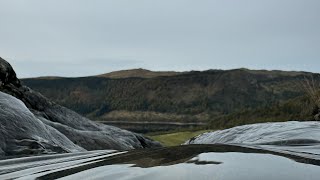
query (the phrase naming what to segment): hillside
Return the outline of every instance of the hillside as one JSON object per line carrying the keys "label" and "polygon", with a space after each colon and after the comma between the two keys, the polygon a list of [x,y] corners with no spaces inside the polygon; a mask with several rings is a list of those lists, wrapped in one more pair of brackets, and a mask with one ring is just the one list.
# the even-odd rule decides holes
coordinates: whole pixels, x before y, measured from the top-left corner
{"label": "hillside", "polygon": [[172,76],[177,75],[182,73],[171,71],[152,71],[140,68],[139,69],[135,69],[116,71],[104,74],[98,75],[98,77],[112,78],[116,79],[123,78],[130,78],[134,77],[143,78],[151,78],[165,76]]}
{"label": "hillside", "polygon": [[300,96],[296,98],[291,99],[284,102],[274,104],[270,106],[267,106],[255,108],[241,110],[227,115],[224,115],[211,119],[209,124],[211,128],[219,129],[220,128],[228,128],[248,124],[260,123],[265,122],[275,122],[292,121],[296,120],[301,121],[305,121],[314,120],[316,114],[320,113],[320,109],[318,109],[316,105],[310,99],[307,95],[303,96]]}
{"label": "hillside", "polygon": [[262,70],[235,69],[233,70],[222,70],[194,71],[168,76],[162,76],[150,78],[135,77],[111,78],[98,76],[75,78],[41,79],[22,79],[23,83],[40,92],[54,101],[91,118],[102,121],[180,121],[185,122],[206,121],[248,109],[266,108],[275,104],[283,103],[290,99],[298,97],[304,94],[301,84],[305,77],[310,77],[312,73],[302,72],[270,71]]}

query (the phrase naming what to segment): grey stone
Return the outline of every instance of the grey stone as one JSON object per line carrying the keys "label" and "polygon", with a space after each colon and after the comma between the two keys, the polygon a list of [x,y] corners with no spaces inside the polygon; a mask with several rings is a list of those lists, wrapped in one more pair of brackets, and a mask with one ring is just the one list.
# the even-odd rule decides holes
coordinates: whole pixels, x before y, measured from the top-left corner
{"label": "grey stone", "polygon": [[10,64],[0,57],[0,89],[3,93],[0,94],[0,106],[1,110],[0,121],[0,154],[10,155],[23,154],[32,154],[62,152],[68,152],[105,149],[126,150],[137,148],[141,148],[158,147],[162,145],[141,135],[114,127],[94,122],[76,113],[49,100],[40,94],[21,84]]}

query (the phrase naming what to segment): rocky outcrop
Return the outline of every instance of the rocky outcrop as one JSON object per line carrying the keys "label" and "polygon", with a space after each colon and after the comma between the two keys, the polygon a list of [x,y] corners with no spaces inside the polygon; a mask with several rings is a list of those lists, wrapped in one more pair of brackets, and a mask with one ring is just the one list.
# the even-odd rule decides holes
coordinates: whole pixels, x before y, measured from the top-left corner
{"label": "rocky outcrop", "polygon": [[10,84],[18,85],[19,87],[20,81],[16,78],[16,74],[10,64],[6,61],[0,57],[0,85],[12,83]]}
{"label": "rocky outcrop", "polygon": [[101,124],[92,121],[70,110],[50,101],[40,94],[21,84],[10,64],[4,60],[0,58],[0,81],[1,79],[0,91],[4,92],[0,94],[1,108],[0,124],[1,128],[0,135],[1,142],[0,153],[7,155],[22,154],[28,154],[54,152],[68,152],[86,150],[111,149],[124,150],[139,148],[155,147],[160,146],[160,144],[142,136],[131,132],[114,127]]}
{"label": "rocky outcrop", "polygon": [[316,121],[301,122],[295,121],[287,121],[289,122],[269,123],[263,123],[239,126],[233,128],[211,132],[205,133],[189,140],[184,144],[235,144],[245,146],[250,146],[266,148],[270,148],[279,150],[283,150],[295,152],[311,153],[320,155],[320,123]]}

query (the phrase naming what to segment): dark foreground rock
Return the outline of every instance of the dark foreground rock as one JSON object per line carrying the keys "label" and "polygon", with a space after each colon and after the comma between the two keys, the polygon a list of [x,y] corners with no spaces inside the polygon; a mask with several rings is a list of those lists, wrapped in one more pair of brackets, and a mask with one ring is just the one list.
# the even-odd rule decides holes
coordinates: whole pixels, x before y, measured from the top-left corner
{"label": "dark foreground rock", "polygon": [[56,152],[68,152],[103,149],[110,149],[125,150],[139,148],[159,147],[160,144],[142,136],[128,131],[94,122],[70,110],[52,102],[40,94],[21,84],[10,64],[4,60],[0,58],[0,91],[4,92],[0,94],[0,155],[33,154]]}
{"label": "dark foreground rock", "polygon": [[65,155],[37,156],[39,157],[11,159],[0,161],[0,179],[11,179],[15,178],[28,179],[55,179],[59,178],[66,179],[102,179],[153,180],[174,180],[178,179],[191,180],[206,180],[210,179],[231,180],[247,180],[251,179],[268,180],[273,179],[296,180],[306,179],[311,180],[318,180],[320,175],[320,162],[318,154],[295,154],[291,152],[273,151],[255,148],[256,147],[244,147],[236,145],[227,145],[218,144],[214,145],[187,145],[175,147],[135,150],[127,152],[107,151],[96,151],[81,153],[72,153]]}

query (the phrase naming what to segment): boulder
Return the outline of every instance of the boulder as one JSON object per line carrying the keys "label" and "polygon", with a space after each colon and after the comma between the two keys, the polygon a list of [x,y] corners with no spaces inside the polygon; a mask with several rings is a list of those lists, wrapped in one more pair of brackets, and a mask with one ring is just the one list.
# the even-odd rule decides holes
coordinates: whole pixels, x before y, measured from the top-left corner
{"label": "boulder", "polygon": [[311,153],[320,155],[320,123],[316,121],[306,121],[302,122],[296,121],[287,121],[289,122],[262,123],[239,126],[228,129],[205,133],[189,140],[184,144],[235,144],[243,146],[251,146],[263,148],[270,148],[280,150],[292,151],[298,152]]}
{"label": "boulder", "polygon": [[[127,150],[137,148],[144,148],[157,147],[161,146],[159,143],[135,133],[130,132],[122,129],[94,122],[80,115],[73,111],[59,105],[49,100],[40,94],[21,84],[10,64],[0,57],[0,82],[1,100],[2,117],[0,115],[0,121],[1,129],[0,133],[1,145],[0,153],[8,155],[21,154],[47,153],[50,152],[67,152],[87,150],[113,149],[118,150]],[[66,144],[61,143],[61,141],[66,142]],[[32,151],[27,153],[28,149]]]}

